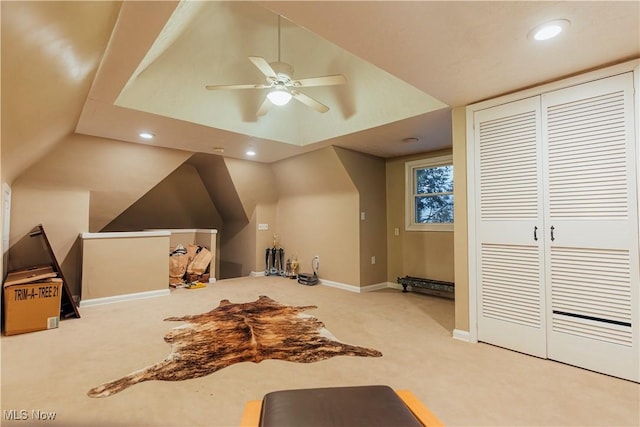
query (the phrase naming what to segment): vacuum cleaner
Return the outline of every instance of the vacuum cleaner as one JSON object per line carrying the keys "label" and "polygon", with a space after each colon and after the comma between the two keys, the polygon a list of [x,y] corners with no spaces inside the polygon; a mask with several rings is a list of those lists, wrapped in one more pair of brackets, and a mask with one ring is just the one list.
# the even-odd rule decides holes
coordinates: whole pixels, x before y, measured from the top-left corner
{"label": "vacuum cleaner", "polygon": [[285,276],[284,261],[284,248],[279,248],[274,247],[272,248],[267,248],[265,254],[265,276],[277,275],[280,276]]}
{"label": "vacuum cleaner", "polygon": [[303,285],[312,286],[318,284],[319,280],[318,276],[319,262],[319,257],[315,256],[312,260],[312,267],[313,273],[298,273],[298,283]]}

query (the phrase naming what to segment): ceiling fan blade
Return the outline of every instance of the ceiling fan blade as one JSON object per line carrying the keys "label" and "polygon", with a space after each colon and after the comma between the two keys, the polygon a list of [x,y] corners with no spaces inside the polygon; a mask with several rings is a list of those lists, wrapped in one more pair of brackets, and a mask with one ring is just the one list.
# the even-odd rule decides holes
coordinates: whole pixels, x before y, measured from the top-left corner
{"label": "ceiling fan blade", "polygon": [[326,113],[330,108],[307,95],[300,92],[293,90],[289,91],[295,99],[321,113]]}
{"label": "ceiling fan blade", "polygon": [[262,104],[256,113],[257,116],[262,116],[266,114],[269,110],[271,105],[272,105],[268,98],[265,97],[265,98]]}
{"label": "ceiling fan blade", "polygon": [[315,77],[302,79],[293,81],[294,85],[295,86],[303,87],[322,86],[339,85],[347,83],[345,76],[341,75],[330,75],[332,76]]}
{"label": "ceiling fan blade", "polygon": [[253,56],[248,56],[249,60],[268,78],[272,79],[277,80],[277,74],[265,59],[261,57]]}
{"label": "ceiling fan blade", "polygon": [[243,84],[241,85],[207,85],[204,87],[208,90],[220,90],[241,89],[261,89],[271,87],[264,84]]}

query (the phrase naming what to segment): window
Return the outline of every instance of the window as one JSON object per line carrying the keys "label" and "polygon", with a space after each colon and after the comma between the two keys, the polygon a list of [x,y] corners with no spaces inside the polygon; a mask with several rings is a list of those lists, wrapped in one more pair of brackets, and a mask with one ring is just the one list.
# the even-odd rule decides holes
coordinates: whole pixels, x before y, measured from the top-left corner
{"label": "window", "polygon": [[452,155],[437,157],[409,162],[405,163],[406,213],[406,231],[453,231],[453,174]]}

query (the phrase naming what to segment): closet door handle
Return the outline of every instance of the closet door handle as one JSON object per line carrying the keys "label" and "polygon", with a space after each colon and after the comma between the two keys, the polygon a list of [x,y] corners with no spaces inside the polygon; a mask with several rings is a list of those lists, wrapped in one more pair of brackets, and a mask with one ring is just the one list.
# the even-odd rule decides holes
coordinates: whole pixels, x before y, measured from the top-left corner
{"label": "closet door handle", "polygon": [[537,231],[538,227],[536,226],[534,226],[534,234],[533,232],[534,237],[534,241],[537,241],[538,239],[537,235]]}
{"label": "closet door handle", "polygon": [[554,241],[555,240],[554,233],[555,227],[552,225],[550,228],[550,233],[551,241]]}

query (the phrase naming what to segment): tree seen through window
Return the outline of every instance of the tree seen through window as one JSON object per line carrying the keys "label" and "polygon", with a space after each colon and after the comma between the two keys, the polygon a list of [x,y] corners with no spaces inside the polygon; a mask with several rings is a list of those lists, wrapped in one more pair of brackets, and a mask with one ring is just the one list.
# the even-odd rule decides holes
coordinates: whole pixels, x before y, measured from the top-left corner
{"label": "tree seen through window", "polygon": [[415,223],[453,223],[453,165],[442,166],[415,169],[415,175],[414,180],[415,190],[414,194],[415,200]]}

